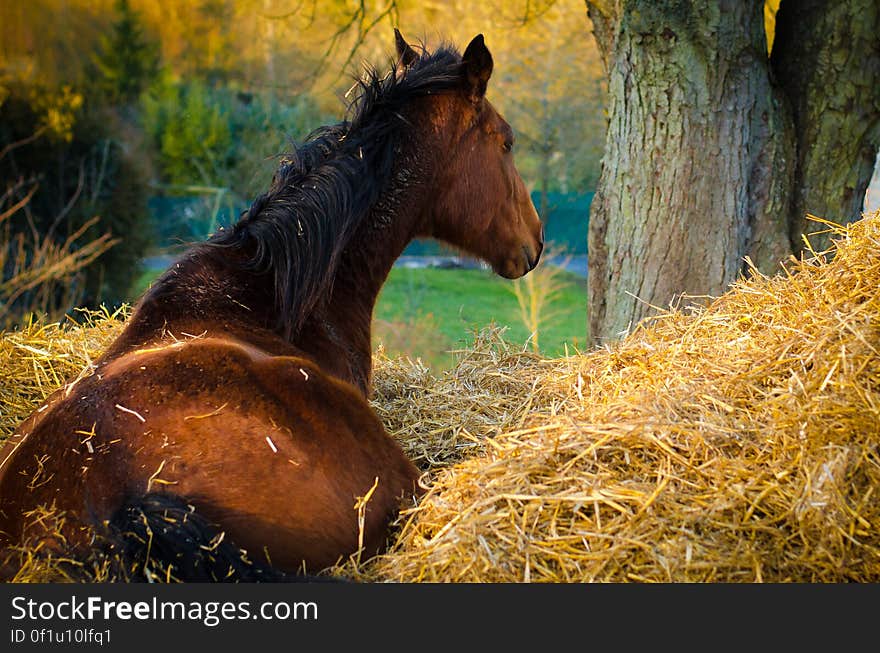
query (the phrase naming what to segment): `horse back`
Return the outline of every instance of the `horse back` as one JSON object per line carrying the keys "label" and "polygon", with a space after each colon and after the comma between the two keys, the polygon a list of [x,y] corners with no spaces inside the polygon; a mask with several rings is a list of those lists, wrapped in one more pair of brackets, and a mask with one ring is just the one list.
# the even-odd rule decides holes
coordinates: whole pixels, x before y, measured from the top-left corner
{"label": "horse back", "polygon": [[[417,470],[386,431],[361,393],[350,384],[328,375],[307,357],[271,355],[259,347],[231,338],[206,337],[142,347],[105,363],[95,374],[54,394],[44,408],[25,421],[0,453],[0,530],[9,542],[51,538],[72,547],[89,547],[93,530],[106,523],[123,504],[144,493],[164,491],[186,498],[205,518],[222,525],[226,534],[253,557],[291,571],[324,568],[362,547],[367,555],[382,549],[387,526],[403,499],[416,493]],[[46,507],[58,518],[33,518]]]}

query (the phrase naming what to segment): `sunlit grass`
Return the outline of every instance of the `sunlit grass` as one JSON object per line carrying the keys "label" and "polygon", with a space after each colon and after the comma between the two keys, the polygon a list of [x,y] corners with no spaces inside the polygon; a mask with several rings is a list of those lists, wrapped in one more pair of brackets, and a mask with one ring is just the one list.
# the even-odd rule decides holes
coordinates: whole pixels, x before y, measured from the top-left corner
{"label": "sunlit grass", "polygon": [[[511,343],[524,346],[531,334],[522,321],[512,282],[485,270],[394,268],[380,294],[374,315],[376,319],[397,324],[411,322],[414,328],[419,327],[419,319],[429,316],[444,344],[456,349],[471,345],[474,333],[490,323],[509,327],[504,337]],[[541,353],[548,356],[558,356],[574,352],[576,348],[584,348],[586,328],[586,279],[561,271],[559,294],[547,308],[555,317],[540,329]],[[451,356],[433,358],[416,351],[409,354],[426,358],[426,362],[443,367],[451,365]]]}

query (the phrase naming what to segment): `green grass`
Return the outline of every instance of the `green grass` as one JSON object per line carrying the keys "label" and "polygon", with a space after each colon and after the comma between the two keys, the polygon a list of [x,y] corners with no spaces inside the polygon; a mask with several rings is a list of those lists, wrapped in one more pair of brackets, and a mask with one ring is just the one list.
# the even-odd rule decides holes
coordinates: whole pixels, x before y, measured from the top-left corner
{"label": "green grass", "polygon": [[144,268],[134,280],[130,291],[129,292],[130,302],[134,303],[156,278],[161,275],[163,271]]}
{"label": "green grass", "polygon": [[[474,269],[394,268],[380,293],[374,315],[374,341],[384,345],[389,354],[418,357],[431,366],[442,369],[450,367],[454,361],[449,351],[466,347],[472,343],[475,332],[491,324],[506,326],[505,340],[523,346],[531,335],[521,319],[512,281],[499,277],[488,270]],[[559,356],[585,348],[587,287],[585,279],[566,272],[560,272],[561,289],[556,299],[547,309],[553,316],[541,326],[539,341],[543,355]],[[138,297],[158,275],[158,271],[145,271],[133,288],[132,301]]]}
{"label": "green grass", "polygon": [[[434,328],[442,342],[433,344],[428,352],[401,352],[399,347],[388,347],[395,353],[409,353],[413,356],[420,356],[429,362],[444,367],[451,362],[451,358],[437,356],[438,345],[443,345],[448,349],[466,346],[472,343],[474,332],[490,324],[508,326],[505,337],[510,343],[525,344],[531,335],[521,319],[512,281],[501,278],[486,270],[467,270],[394,268],[380,294],[375,312],[375,320],[401,324],[410,324],[412,328]],[[556,299],[547,309],[554,316],[542,326],[539,334],[542,353],[549,356],[564,355],[567,344],[569,353],[584,347],[586,330],[586,307],[587,295],[586,280],[565,272],[560,272],[561,289]],[[383,330],[376,328],[380,339]],[[417,342],[431,339],[419,338]]]}

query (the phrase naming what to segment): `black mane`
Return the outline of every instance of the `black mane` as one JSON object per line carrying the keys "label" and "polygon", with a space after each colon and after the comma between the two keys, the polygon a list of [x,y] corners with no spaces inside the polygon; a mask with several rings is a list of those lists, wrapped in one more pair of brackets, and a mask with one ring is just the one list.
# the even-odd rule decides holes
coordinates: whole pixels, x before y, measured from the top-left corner
{"label": "black mane", "polygon": [[310,134],[304,143],[283,159],[268,191],[258,197],[232,228],[218,232],[197,249],[227,263],[238,258],[226,256],[231,248],[251,254],[241,268],[256,274],[265,275],[274,283],[278,327],[288,339],[294,336],[314,309],[330,295],[340,258],[358,227],[388,185],[402,135],[410,126],[403,114],[408,104],[416,97],[452,90],[460,85],[461,56],[452,45],[444,45],[433,53],[425,52],[407,68],[404,75],[384,74],[371,67],[356,83],[359,92],[348,108],[348,119],[338,124],[319,128]]}

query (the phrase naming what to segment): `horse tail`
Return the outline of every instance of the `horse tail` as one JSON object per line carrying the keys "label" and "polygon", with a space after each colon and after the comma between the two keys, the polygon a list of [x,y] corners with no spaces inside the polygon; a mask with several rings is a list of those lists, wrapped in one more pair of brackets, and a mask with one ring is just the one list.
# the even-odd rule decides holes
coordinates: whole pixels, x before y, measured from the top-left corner
{"label": "horse tail", "polygon": [[166,582],[170,581],[195,582],[290,582],[328,579],[286,573],[261,562],[249,559],[246,553],[227,538],[221,529],[201,515],[182,497],[170,493],[151,492],[130,500],[115,513],[103,535],[105,555],[110,564],[113,576],[128,581]]}

